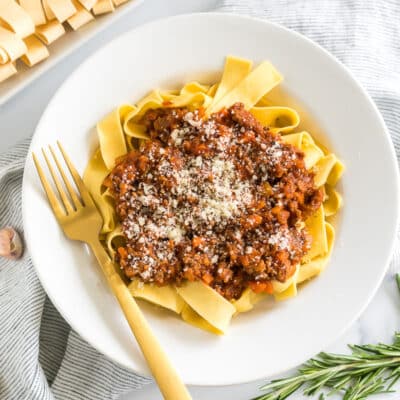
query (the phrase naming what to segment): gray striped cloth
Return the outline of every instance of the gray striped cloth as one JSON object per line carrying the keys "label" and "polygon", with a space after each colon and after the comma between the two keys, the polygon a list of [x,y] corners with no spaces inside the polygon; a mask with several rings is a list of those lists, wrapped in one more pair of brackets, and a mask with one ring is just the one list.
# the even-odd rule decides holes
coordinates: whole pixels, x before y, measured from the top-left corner
{"label": "gray striped cloth", "polygon": [[[115,399],[123,392],[144,386],[149,380],[134,374],[113,363],[89,345],[73,331],[56,310],[45,294],[35,273],[29,254],[25,253],[22,259],[18,261],[0,260],[0,400],[73,400],[88,399],[92,400]],[[25,141],[9,152],[0,156],[0,226],[11,225],[22,234],[21,201],[21,183],[25,159],[30,141]]]}
{"label": "gray striped cloth", "polygon": [[[28,254],[16,262],[0,260],[0,400],[47,399],[71,400],[90,399],[115,399],[120,394],[131,389],[140,387],[148,381],[117,366],[93,349],[76,334],[59,315],[45,295],[36,276]],[[221,1],[220,10],[261,17],[280,23],[309,37],[323,46],[349,67],[375,100],[389,128],[398,156],[400,152],[400,2],[396,0],[347,0],[236,0]],[[20,191],[23,166],[29,142],[25,142],[0,157],[0,226],[11,225],[22,231],[20,208]]]}

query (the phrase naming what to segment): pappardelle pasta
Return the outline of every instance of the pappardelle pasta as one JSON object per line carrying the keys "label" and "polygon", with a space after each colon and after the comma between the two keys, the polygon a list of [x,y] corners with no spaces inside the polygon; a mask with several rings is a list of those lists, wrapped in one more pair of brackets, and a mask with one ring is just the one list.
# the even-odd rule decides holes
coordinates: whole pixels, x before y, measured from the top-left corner
{"label": "pappardelle pasta", "polygon": [[271,294],[279,301],[295,296],[299,284],[319,274],[328,263],[334,243],[335,231],[329,220],[341,208],[342,199],[335,187],[345,167],[336,156],[318,145],[307,131],[293,133],[301,121],[295,109],[270,104],[266,101],[268,93],[283,80],[282,75],[268,62],[263,62],[253,69],[251,61],[234,57],[227,57],[220,82],[209,86],[190,81],[180,90],[154,91],[134,105],[124,104],[113,111],[97,124],[99,147],[90,160],[84,175],[84,180],[105,221],[99,237],[112,258],[127,278],[132,295],[165,308],[180,315],[184,321],[213,333],[221,334],[226,331],[234,315],[251,310],[257,302]]}

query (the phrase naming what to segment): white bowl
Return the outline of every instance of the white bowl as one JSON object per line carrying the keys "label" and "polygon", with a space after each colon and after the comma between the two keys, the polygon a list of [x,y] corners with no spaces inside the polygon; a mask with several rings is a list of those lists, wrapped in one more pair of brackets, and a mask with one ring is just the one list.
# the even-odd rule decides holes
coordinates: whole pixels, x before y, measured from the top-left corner
{"label": "white bowl", "polygon": [[[294,32],[265,21],[223,14],[194,14],[175,17],[153,22],[123,35],[94,54],[71,75],[53,97],[42,117],[32,141],[31,150],[39,151],[40,147],[53,143],[58,139],[63,143],[79,170],[83,171],[97,140],[93,126],[101,117],[121,103],[136,101],[155,87],[171,88],[193,79],[207,82],[217,79],[221,72],[225,56],[231,54],[251,59],[258,62],[268,58],[285,76],[284,88],[291,96],[282,96],[282,104],[292,104],[298,100],[306,112],[303,125],[334,151],[343,161],[347,168],[341,184],[345,206],[341,212],[337,232],[337,240],[331,262],[323,274],[302,287],[296,298],[282,303],[264,302],[253,311],[234,319],[229,333],[223,337],[216,337],[188,325],[170,313],[146,304],[141,305],[154,330],[186,383],[201,385],[235,384],[270,376],[296,366],[329,345],[359,316],[380,285],[391,255],[398,218],[399,191],[397,166],[393,148],[383,121],[373,102],[344,66],[316,44]],[[121,313],[91,255],[82,244],[67,240],[55,220],[45,198],[30,157],[26,163],[23,187],[23,211],[26,240],[39,277],[49,297],[63,316],[82,337],[111,359],[136,372],[148,375],[148,369]]]}

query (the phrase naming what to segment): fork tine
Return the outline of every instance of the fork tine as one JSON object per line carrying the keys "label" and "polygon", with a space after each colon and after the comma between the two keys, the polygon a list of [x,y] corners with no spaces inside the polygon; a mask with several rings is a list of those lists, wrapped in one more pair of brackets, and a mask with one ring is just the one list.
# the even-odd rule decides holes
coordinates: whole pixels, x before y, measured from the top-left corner
{"label": "fork tine", "polygon": [[59,141],[57,141],[58,146],[61,152],[70,172],[79,191],[85,205],[94,205],[94,203],[91,196],[84,183],[78,172],[70,160],[64,149]]}
{"label": "fork tine", "polygon": [[57,219],[59,219],[66,215],[50,184],[46,177],[42,168],[35,154],[36,153],[32,153],[33,159],[39,176],[41,181],[52,209]]}
{"label": "fork tine", "polygon": [[76,209],[82,208],[82,204],[70,182],[65,173],[53,149],[50,145],[49,147],[50,151],[61,175],[69,194],[71,198]]}
{"label": "fork tine", "polygon": [[42,147],[42,152],[54,182],[62,201],[64,206],[67,213],[67,215],[73,212],[74,211],[62,185],[57,175],[56,174],[54,169],[50,162],[50,161],[44,149]]}

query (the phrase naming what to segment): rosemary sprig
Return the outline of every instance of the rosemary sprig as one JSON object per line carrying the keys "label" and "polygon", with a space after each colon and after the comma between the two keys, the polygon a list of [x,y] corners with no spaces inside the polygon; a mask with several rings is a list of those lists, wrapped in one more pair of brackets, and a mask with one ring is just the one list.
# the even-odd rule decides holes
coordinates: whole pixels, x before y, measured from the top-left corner
{"label": "rosemary sprig", "polygon": [[[292,394],[303,387],[303,393],[308,396],[315,395],[323,390],[328,394],[341,393],[343,400],[365,400],[369,395],[393,392],[392,387],[400,378],[400,332],[396,332],[392,345],[383,344],[369,345],[348,345],[351,350],[351,355],[345,355],[325,353],[321,353],[301,366],[294,376],[272,381],[260,388],[266,393],[252,400],[285,400]],[[396,281],[400,291],[400,275],[396,274]],[[318,399],[325,399],[322,392]]]}

